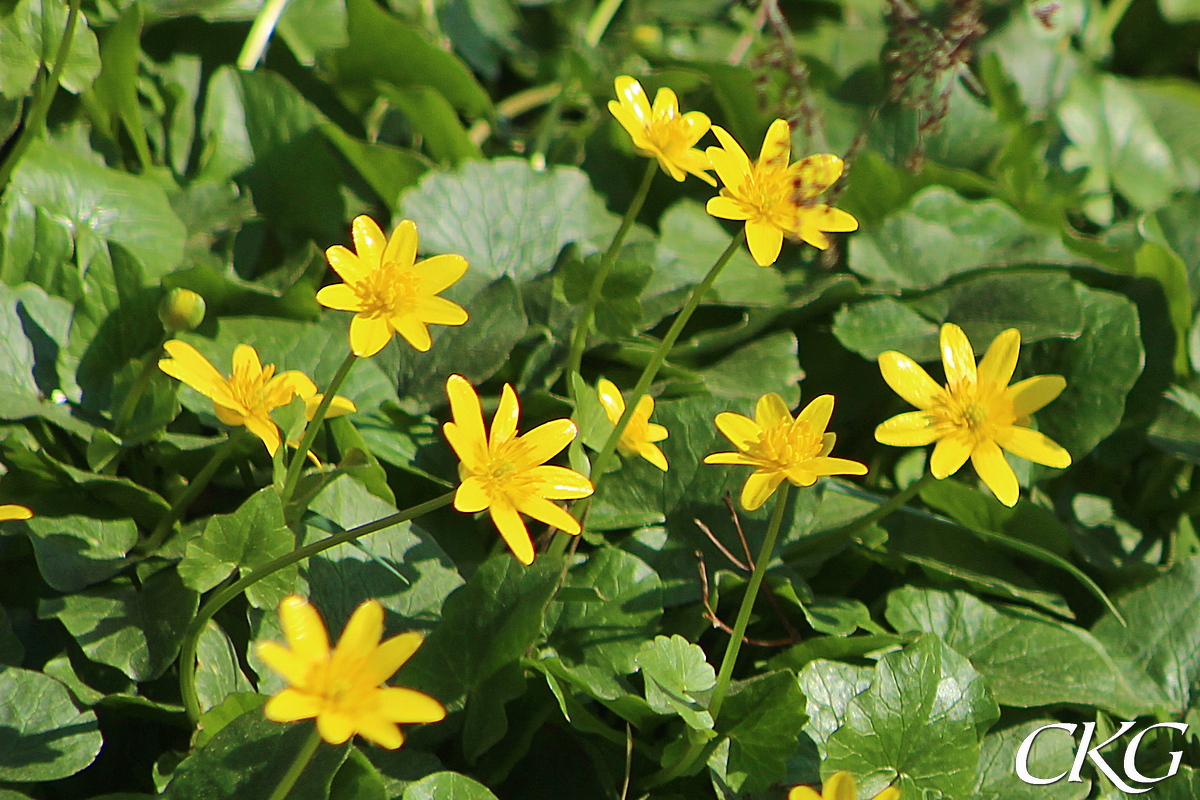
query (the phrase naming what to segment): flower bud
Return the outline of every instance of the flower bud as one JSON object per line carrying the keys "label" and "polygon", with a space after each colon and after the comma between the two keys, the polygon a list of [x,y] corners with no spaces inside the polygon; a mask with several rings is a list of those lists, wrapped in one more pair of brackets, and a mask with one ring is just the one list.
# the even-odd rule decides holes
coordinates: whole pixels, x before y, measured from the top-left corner
{"label": "flower bud", "polygon": [[170,333],[193,330],[200,325],[204,318],[206,311],[206,304],[202,296],[192,291],[181,288],[176,288],[169,291],[160,304],[158,310],[158,315],[165,329]]}

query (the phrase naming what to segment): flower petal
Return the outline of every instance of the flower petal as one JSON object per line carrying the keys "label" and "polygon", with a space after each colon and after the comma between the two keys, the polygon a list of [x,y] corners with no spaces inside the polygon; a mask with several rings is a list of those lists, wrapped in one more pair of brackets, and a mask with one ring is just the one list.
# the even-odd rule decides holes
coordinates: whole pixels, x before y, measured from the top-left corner
{"label": "flower petal", "polygon": [[320,713],[323,703],[319,696],[296,690],[291,688],[287,688],[268,700],[263,709],[264,716],[271,721],[284,723],[313,718]]}
{"label": "flower petal", "polygon": [[755,411],[755,423],[764,430],[777,427],[782,424],[790,424],[792,420],[790,411],[786,404],[778,394],[772,392],[764,395],[757,401]]}
{"label": "flower petal", "polygon": [[573,421],[566,419],[548,421],[518,438],[524,447],[514,455],[513,464],[519,470],[527,470],[544,463],[562,451],[577,435],[578,429]]}
{"label": "flower petal", "polygon": [[971,453],[971,460],[976,472],[984,483],[1005,506],[1013,507],[1019,498],[1019,486],[1016,476],[996,442],[989,439],[979,442]]}
{"label": "flower petal", "polygon": [[706,212],[710,215],[718,218],[740,221],[749,219],[751,214],[744,205],[730,197],[722,196],[714,196],[707,201]]}
{"label": "flower petal", "polygon": [[824,800],[857,800],[856,784],[852,774],[847,771],[839,771],[829,778],[824,784],[822,794]]}
{"label": "flower petal", "polygon": [[322,738],[329,744],[338,745],[345,743],[353,736],[356,730],[353,720],[343,712],[326,707],[317,715],[317,728]]}
{"label": "flower petal", "polygon": [[618,388],[610,381],[602,378],[597,385],[597,390],[600,401],[610,422],[615,425],[619,420],[625,409],[624,400]]}
{"label": "flower petal", "polygon": [[891,786],[876,796],[873,800],[901,800],[901,794],[899,789],[895,786]]}
{"label": "flower petal", "polygon": [[352,350],[356,356],[364,358],[372,356],[380,351],[391,339],[392,333],[385,317],[378,315],[357,314],[351,321],[350,330],[350,341]]}
{"label": "flower petal", "polygon": [[786,169],[790,163],[791,140],[791,128],[786,119],[776,119],[769,127],[763,142],[758,161],[759,166],[770,165],[778,169]]}
{"label": "flower petal", "polygon": [[653,423],[647,423],[646,441],[651,442],[657,442],[665,440],[669,437],[669,432],[666,427]]}
{"label": "flower petal", "polygon": [[388,720],[381,714],[375,712],[357,713],[355,720],[358,735],[385,749],[394,750],[402,746],[404,742],[404,736],[399,727],[393,722]]}
{"label": "flower petal", "polygon": [[740,452],[720,452],[705,456],[702,463],[716,465],[735,465],[758,466],[760,462],[751,458]]}
{"label": "flower petal", "polygon": [[822,800],[821,795],[815,790],[808,786],[793,786],[787,795],[787,800]]}
{"label": "flower petal", "polygon": [[591,495],[595,488],[587,477],[569,468],[551,465],[544,465],[531,468],[527,474],[528,478],[537,483],[537,493],[543,497],[557,500],[582,498]]}
{"label": "flower petal", "polygon": [[292,650],[277,642],[271,641],[263,641],[256,644],[256,651],[261,660],[272,670],[282,677],[289,685],[297,687],[305,687],[310,669],[314,662],[302,657]]}
{"label": "flower petal", "polygon": [[485,509],[491,504],[491,498],[486,489],[486,485],[483,480],[478,477],[471,475],[464,479],[456,489],[454,501],[454,508],[460,512],[469,513],[476,513]]}
{"label": "flower petal", "polygon": [[951,386],[963,383],[975,384],[977,375],[974,352],[968,339],[960,327],[951,323],[945,323],[940,329],[940,348],[947,381]]}
{"label": "flower petal", "polygon": [[500,534],[516,558],[523,564],[528,565],[534,561],[534,553],[533,544],[526,527],[515,507],[506,501],[498,501],[491,504],[489,508],[489,513]]}
{"label": "flower petal", "polygon": [[191,345],[181,340],[170,340],[162,346],[171,358],[159,360],[159,367],[164,373],[181,381],[211,399],[218,395],[232,402],[234,399],[228,389],[228,382],[205,357]]}
{"label": "flower petal", "polygon": [[405,219],[400,222],[390,236],[382,257],[382,262],[387,263],[403,268],[414,265],[418,249],[418,235],[416,223],[411,220]]}
{"label": "flower petal", "polygon": [[378,224],[371,218],[365,215],[359,215],[352,222],[351,234],[355,247],[355,252],[360,262],[367,271],[377,269],[381,264],[387,243],[387,239]]}
{"label": "flower petal", "polygon": [[930,470],[936,479],[943,479],[958,471],[970,456],[974,446],[969,434],[961,433],[956,433],[939,439],[930,460]]}
{"label": "flower petal", "polygon": [[887,383],[899,396],[912,405],[920,409],[928,409],[935,404],[942,389],[917,362],[905,355],[896,351],[885,351],[879,355],[878,362],[882,376]]}
{"label": "flower petal", "polygon": [[804,158],[789,167],[788,173],[795,189],[795,198],[800,202],[809,202],[831,186],[840,178],[844,170],[844,162],[838,156],[831,154],[815,154]]}
{"label": "flower petal", "polygon": [[32,511],[24,506],[12,504],[4,504],[0,506],[0,522],[18,520],[26,520],[32,518]]}
{"label": "flower petal", "polygon": [[[711,130],[721,144],[719,148],[707,148],[706,151],[725,186],[738,183],[751,173],[753,165],[743,149],[732,136],[723,128],[717,125],[712,125]],[[732,180],[726,178],[727,173]],[[722,163],[718,164],[718,157]]]}
{"label": "flower petal", "polygon": [[[469,266],[467,260],[460,255],[446,254],[434,256],[423,261],[416,265],[415,271],[419,276],[419,291],[429,295],[436,295],[448,288],[462,278]],[[438,323],[442,324],[457,324],[455,323]]]}
{"label": "flower petal", "polygon": [[579,522],[565,510],[559,506],[543,498],[535,496],[529,496],[520,499],[516,504],[518,510],[539,521],[572,535],[580,533],[581,528]]}
{"label": "flower petal", "polygon": [[981,387],[990,386],[999,391],[1007,387],[1017,364],[1021,339],[1018,329],[1007,329],[998,335],[989,346],[978,366],[978,379]]}
{"label": "flower petal", "polygon": [[[345,415],[356,412],[357,408],[354,402],[337,394],[331,401],[326,414],[327,419]],[[306,419],[311,421],[315,415],[317,409],[324,398],[324,394],[316,394],[306,398]]]}
{"label": "flower petal", "polygon": [[814,485],[819,476],[818,474],[807,468],[807,461],[805,466],[794,466],[788,467],[785,471],[786,477],[794,484],[800,487],[808,487]]}
{"label": "flower petal", "polygon": [[379,713],[394,722],[406,724],[417,724],[438,722],[446,718],[446,710],[442,703],[429,695],[413,689],[402,687],[384,687],[378,691],[375,699]]}
{"label": "flower petal", "polygon": [[732,412],[720,412],[715,419],[715,425],[730,441],[734,446],[743,451],[747,449],[758,441],[763,432],[762,427],[756,422],[740,414]]}
{"label": "flower petal", "polygon": [[[480,401],[474,387],[461,375],[453,374],[447,379],[446,388],[454,423],[465,442],[471,443],[473,447],[482,446],[486,449],[486,434]],[[459,451],[460,459],[464,454]]]}
{"label": "flower petal", "polygon": [[335,272],[348,284],[353,284],[363,279],[370,270],[368,266],[364,265],[359,257],[347,248],[341,245],[335,245],[328,248],[325,252],[326,259]]}
{"label": "flower petal", "polygon": [[668,87],[661,87],[656,93],[652,107],[652,118],[654,122],[661,124],[674,119],[678,116],[679,103],[676,93]]}
{"label": "flower petal", "polygon": [[803,462],[802,467],[822,476],[843,475],[866,475],[869,469],[862,463],[848,459],[823,456],[818,456]]}
{"label": "flower petal", "polygon": [[629,107],[616,101],[608,101],[607,105],[610,112],[621,126],[630,136],[636,149],[640,151],[644,150],[648,143],[644,125],[636,112]]}
{"label": "flower petal", "polygon": [[394,316],[389,320],[391,328],[401,335],[405,340],[417,350],[421,352],[427,352],[433,344],[426,324],[410,312],[400,316]]}
{"label": "flower petal", "polygon": [[377,600],[368,600],[359,604],[353,612],[344,629],[330,659],[330,671],[331,679],[348,678],[352,676],[350,665],[368,658],[378,646],[383,632],[383,607]]}
{"label": "flower petal", "polygon": [[616,77],[614,82],[615,92],[621,106],[629,110],[639,121],[643,127],[648,124],[652,116],[651,106],[642,86],[636,79],[626,75]]}
{"label": "flower petal", "polygon": [[376,686],[383,683],[394,675],[411,657],[421,645],[424,638],[420,632],[411,631],[391,637],[379,644],[370,657],[363,673],[362,681],[366,684]]}
{"label": "flower petal", "polygon": [[1057,398],[1067,385],[1065,379],[1058,375],[1042,375],[1029,378],[1007,388],[1007,395],[1012,405],[1012,412],[1015,418],[1025,417],[1039,410]]}
{"label": "flower petal", "polygon": [[774,469],[769,471],[759,469],[748,476],[741,493],[741,504],[745,510],[752,511],[761,507],[777,489],[785,477],[783,472]]}
{"label": "flower petal", "polygon": [[348,283],[328,285],[317,292],[316,299],[324,307],[336,310],[356,312],[362,310],[362,303],[358,295]]}
{"label": "flower petal", "polygon": [[262,440],[272,458],[278,451],[281,444],[281,435],[278,427],[264,411],[260,414],[247,415],[243,421],[243,425],[253,434]]}
{"label": "flower petal", "polygon": [[813,432],[824,432],[828,426],[834,409],[835,400],[833,395],[825,394],[813,399],[797,416],[797,422],[807,422]]}
{"label": "flower petal", "polygon": [[995,433],[995,442],[1003,449],[1017,456],[1033,462],[1061,469],[1071,466],[1072,460],[1069,452],[1045,435],[1028,427],[1005,426],[997,429]]}
{"label": "flower petal", "polygon": [[887,445],[901,447],[918,447],[930,444],[942,437],[947,432],[938,424],[935,416],[924,411],[915,411],[897,415],[880,424],[875,430],[875,437],[878,442]]}
{"label": "flower petal", "polygon": [[648,442],[642,442],[637,449],[638,454],[653,465],[665,472],[668,471],[668,463],[660,448],[653,444]]}
{"label": "flower petal", "polygon": [[499,446],[510,440],[515,436],[518,424],[520,410],[517,396],[511,385],[506,383],[503,388],[496,412],[492,420],[489,441],[490,450],[494,453]]}
{"label": "flower petal", "polygon": [[764,220],[748,219],[745,226],[746,237],[749,250],[756,263],[760,266],[770,266],[777,260],[782,247],[783,236],[782,232],[775,224]]}
{"label": "flower petal", "polygon": [[289,648],[299,658],[308,662],[323,660],[329,657],[329,645],[326,627],[317,610],[306,600],[296,595],[289,595],[282,600],[279,606],[280,623]]}

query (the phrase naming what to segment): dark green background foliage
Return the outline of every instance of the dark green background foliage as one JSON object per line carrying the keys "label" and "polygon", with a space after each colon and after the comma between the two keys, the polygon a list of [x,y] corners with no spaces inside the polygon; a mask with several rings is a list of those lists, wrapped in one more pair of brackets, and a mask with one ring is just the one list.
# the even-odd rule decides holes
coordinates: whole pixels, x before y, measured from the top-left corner
{"label": "dark green background foliage", "polygon": [[[37,517],[0,528],[0,800],[267,798],[309,728],[266,722],[260,706],[284,684],[254,655],[253,641],[281,637],[274,606],[291,591],[313,598],[335,635],[362,599],[381,599],[389,634],[420,629],[428,639],[394,682],[435,694],[451,712],[444,723],[410,729],[405,747],[323,746],[290,797],[317,800],[783,799],[787,787],[851,770],[865,799],[895,782],[906,800],[1114,800],[1125,795],[1089,768],[1083,782],[1028,787],[1015,777],[1012,759],[1027,733],[1052,722],[1200,721],[1200,379],[1200,2],[1189,0],[1058,0],[1054,2],[625,0],[611,21],[589,0],[291,0],[257,69],[234,67],[258,0],[84,0],[43,131],[38,118],[69,12],[66,0],[6,0],[0,3],[0,151],[7,168],[0,204],[0,501],[30,505]],[[579,550],[520,566],[487,521],[444,510],[326,551],[255,586],[205,626],[198,647],[201,729],[193,734],[179,696],[179,646],[206,593],[296,547],[437,496],[458,480],[453,455],[440,435],[452,371],[477,384],[489,412],[506,381],[522,396],[523,428],[572,414],[582,429],[571,462],[581,468],[611,430],[590,389],[603,376],[628,389],[672,317],[736,230],[704,214],[709,187],[660,175],[603,291],[574,410],[563,365],[580,304],[645,166],[604,106],[618,74],[677,90],[685,110],[704,110],[754,154],[772,118],[793,121],[794,155],[840,153],[850,170],[830,196],[862,224],[824,253],[792,243],[769,269],[738,253],[684,333],[653,386],[670,472],[627,458],[607,477]],[[225,438],[206,398],[155,373],[124,435],[114,435],[114,416],[163,333],[154,311],[168,288],[202,293],[209,315],[186,339],[225,371],[237,343],[327,385],[346,351],[347,315],[320,309],[314,292],[333,279],[322,256],[363,212],[389,228],[415,219],[424,254],[462,253],[471,268],[446,294],[472,315],[462,328],[437,328],[428,354],[397,341],[356,367],[342,390],[359,412],[331,423],[315,449],[338,472],[281,506],[270,460],[256,439],[236,451],[167,543],[150,555],[137,547]],[[1013,460],[1024,490],[1015,509],[1001,507],[967,467],[881,522],[848,535],[838,529],[922,476],[924,454],[876,445],[873,427],[907,408],[881,380],[874,359],[891,348],[936,365],[938,327],[958,323],[981,351],[1000,330],[1019,328],[1024,344],[1016,375],[1063,374],[1068,389],[1035,419],[1075,460],[1062,472]],[[702,465],[702,456],[728,447],[711,420],[773,391],[792,405],[833,392],[839,455],[867,463],[870,474],[792,493],[779,558],[770,569],[728,697],[715,721],[708,706],[727,635],[708,616],[732,623],[748,574],[703,532],[742,558],[729,508],[746,470]],[[1194,737],[1160,735],[1142,746],[1141,771],[1157,775],[1182,750],[1182,772],[1141,797],[1189,800],[1200,792],[1200,750]],[[1032,772],[1051,776],[1069,767],[1075,745],[1053,731],[1033,749]],[[658,781],[692,740],[708,743],[691,772]],[[752,551],[766,530],[766,510],[737,514]]]}

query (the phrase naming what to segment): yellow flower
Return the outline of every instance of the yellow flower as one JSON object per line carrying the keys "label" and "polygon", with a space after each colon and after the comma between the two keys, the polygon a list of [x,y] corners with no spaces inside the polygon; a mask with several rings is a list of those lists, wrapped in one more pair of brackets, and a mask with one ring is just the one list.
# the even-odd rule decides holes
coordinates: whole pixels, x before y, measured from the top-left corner
{"label": "yellow flower", "polygon": [[[181,340],[170,340],[163,345],[170,358],[159,360],[159,366],[162,371],[190,386],[213,401],[215,414],[222,423],[232,426],[244,426],[262,441],[273,457],[281,445],[280,429],[270,416],[271,410],[289,404],[296,395],[305,399],[307,416],[310,420],[322,398],[312,381],[300,371],[288,371],[275,376],[276,367],[272,364],[262,366],[257,351],[252,346],[241,344],[234,349],[232,374],[227,378],[221,375],[212,364],[191,345]],[[355,405],[345,397],[335,396],[326,417],[332,417],[356,411]]]}
{"label": "yellow flower", "polygon": [[[825,783],[821,794],[807,786],[795,786],[789,792],[787,800],[857,800],[856,782],[850,772],[840,771],[831,776]],[[900,796],[899,788],[889,787],[879,794],[875,796],[874,800],[899,800]]]}
{"label": "yellow flower", "polygon": [[618,76],[614,82],[618,101],[608,101],[608,109],[631,137],[638,154],[656,158],[662,170],[681,183],[689,172],[715,187],[716,181],[705,171],[712,168],[708,156],[693,147],[709,129],[711,124],[708,115],[695,111],[680,115],[676,94],[669,88],[659,88],[652,108],[640,83],[629,76]]}
{"label": "yellow flower", "polygon": [[[648,422],[654,408],[654,399],[646,394],[639,401],[618,442],[618,450],[626,456],[639,455],[664,472],[668,470],[668,464],[663,453],[654,443],[664,440],[669,436],[666,427]],[[608,419],[615,425],[625,411],[626,406],[620,391],[611,381],[602,378],[598,385],[598,394]]]}
{"label": "yellow flower", "polygon": [[446,385],[454,420],[443,425],[446,438],[460,459],[459,473],[462,480],[456,492],[454,506],[459,512],[474,513],[487,509],[501,535],[519,561],[528,566],[534,559],[533,543],[519,512],[571,534],[580,534],[580,525],[567,511],[548,501],[581,498],[592,494],[593,486],[585,476],[569,469],[543,463],[557,454],[575,438],[578,428],[567,418],[550,421],[521,436],[516,435],[519,407],[515,391],[506,383],[488,437],[485,428],[479,398],[470,383],[460,375],[451,375]]}
{"label": "yellow flower", "polygon": [[314,718],[321,737],[330,744],[339,745],[357,734],[387,749],[397,749],[405,739],[397,724],[437,723],[446,717],[446,710],[437,699],[412,689],[382,685],[414,654],[424,640],[421,634],[412,631],[382,641],[384,610],[378,601],[368,600],[357,606],[331,654],[326,628],[317,610],[304,599],[293,594],[280,601],[279,614],[287,645],[270,641],[257,644],[259,657],[287,681],[290,686],[268,700],[263,712],[271,721],[288,722]]}
{"label": "yellow flower", "polygon": [[723,147],[709,147],[706,152],[723,185],[719,196],[709,199],[706,209],[711,216],[733,220],[744,220],[748,246],[753,257],[760,266],[769,266],[777,260],[784,235],[797,237],[820,249],[829,248],[830,241],[824,232],[843,232],[857,230],[857,220],[847,212],[814,202],[815,198],[839,178],[843,170],[842,159],[830,154],[813,155],[789,166],[791,144],[789,126],[786,120],[776,119],[767,131],[757,163],[751,162],[746,153],[727,131],[716,125],[711,128]]}
{"label": "yellow flower", "polygon": [[26,520],[32,518],[33,515],[30,509],[23,506],[11,504],[0,504],[0,522],[19,520]]}
{"label": "yellow flower", "polygon": [[812,486],[820,476],[866,474],[867,466],[852,460],[828,457],[836,441],[836,434],[825,432],[835,406],[833,395],[822,395],[814,399],[793,419],[785,403],[778,394],[768,393],[757,401],[754,420],[733,412],[722,412],[716,416],[716,427],[737,447],[739,452],[723,452],[706,456],[703,463],[753,466],[757,469],[748,477],[741,493],[741,503],[746,510],[751,511],[761,507],[785,478],[798,487]]}
{"label": "yellow flower", "polygon": [[432,345],[427,324],[461,326],[468,318],[467,312],[457,304],[437,295],[460,279],[469,265],[461,255],[438,255],[417,263],[418,238],[416,224],[408,219],[401,222],[388,240],[371,217],[360,215],[351,224],[356,253],[338,244],[326,250],[327,260],[345,283],[323,287],[317,294],[318,303],[332,309],[356,312],[350,328],[351,348],[356,356],[369,357],[379,352],[397,332],[420,352],[428,351]]}
{"label": "yellow flower", "polygon": [[1020,344],[1019,330],[1009,328],[994,339],[977,368],[972,346],[959,326],[948,323],[941,327],[940,344],[947,385],[941,388],[914,360],[896,351],[887,351],[878,356],[883,379],[905,400],[921,410],[895,416],[876,427],[875,438],[883,444],[906,447],[924,446],[936,442],[929,466],[935,478],[942,479],[957,472],[969,457],[979,476],[1001,502],[1011,507],[1018,501],[1019,486],[1015,475],[1000,449],[1050,467],[1065,468],[1071,464],[1071,454],[1046,436],[1028,427],[1029,416],[1055,399],[1067,385],[1063,376],[1054,375],[1035,376],[1009,386],[1018,359]]}

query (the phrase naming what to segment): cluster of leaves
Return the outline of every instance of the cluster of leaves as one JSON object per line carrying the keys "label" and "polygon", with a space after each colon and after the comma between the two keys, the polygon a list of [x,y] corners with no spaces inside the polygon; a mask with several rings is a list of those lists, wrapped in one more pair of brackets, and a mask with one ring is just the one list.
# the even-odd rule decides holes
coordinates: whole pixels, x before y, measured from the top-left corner
{"label": "cluster of leaves", "polygon": [[[1103,776],[1033,788],[1016,778],[1013,755],[1029,732],[1051,721],[1200,720],[1200,543],[1192,519],[1200,510],[1200,324],[1200,135],[1197,0],[978,4],[861,0],[748,7],[709,0],[644,0],[621,8],[579,0],[292,0],[284,9],[264,63],[251,71],[233,66],[260,4],[235,0],[87,1],[77,17],[63,0],[0,3],[0,421],[0,501],[32,507],[33,519],[4,524],[0,553],[0,798],[266,798],[308,734],[262,718],[261,703],[284,684],[255,657],[253,641],[281,638],[274,607],[291,591],[310,597],[335,632],[366,597],[383,602],[389,631],[422,630],[428,639],[396,680],[439,698],[451,713],[444,723],[412,729],[405,748],[323,747],[290,798],[781,798],[783,787],[850,770],[867,798],[895,783],[905,798],[1109,800],[1125,796]],[[571,407],[563,366],[578,309],[644,166],[604,107],[618,73],[670,87],[752,147],[776,115],[802,117],[793,151],[844,153],[851,167],[838,201],[862,226],[825,255],[790,245],[774,269],[737,254],[670,355],[655,390],[668,472],[633,458],[605,477],[579,551],[522,566],[500,547],[491,524],[446,509],[324,552],[255,586],[206,625],[199,641],[197,688],[204,715],[196,732],[180,706],[178,648],[204,594],[296,547],[435,497],[457,482],[456,462],[441,435],[447,374],[461,373],[493,400],[507,381],[521,393],[524,425],[572,415],[582,430],[571,461],[582,470],[612,428],[593,392]],[[182,337],[224,370],[239,343],[326,386],[346,351],[347,315],[321,311],[314,294],[330,278],[321,250],[345,240],[357,213],[418,223],[425,252],[464,254],[471,268],[445,295],[470,311],[468,325],[439,329],[427,354],[396,341],[355,369],[341,391],[359,411],[330,421],[317,449],[326,466],[282,506],[266,451],[253,439],[231,457],[175,536],[152,553],[138,547],[225,438],[206,398],[156,372],[119,437],[113,419],[164,335],[154,312],[167,288],[190,288],[208,301],[205,323]],[[1026,341],[1017,375],[1063,374],[1068,388],[1036,421],[1075,458],[1066,472],[1015,462],[1024,497],[1007,510],[966,472],[928,486],[901,511],[850,535],[843,526],[920,478],[925,455],[877,445],[873,427],[907,407],[882,382],[873,359],[890,348],[934,362],[939,324],[958,323],[979,347],[1014,326]],[[741,486],[745,469],[701,465],[704,455],[727,448],[711,421],[773,390],[790,402],[835,393],[839,454],[872,467],[862,481],[829,480],[792,495],[780,547],[721,714],[707,711],[717,661],[748,576],[738,532],[755,552],[767,526],[766,510],[732,516],[723,499]],[[734,231],[703,213],[708,187],[659,178],[603,292],[582,375],[629,387],[670,319]],[[1142,774],[1162,774],[1173,750],[1185,752],[1180,772],[1143,796],[1168,800],[1198,796],[1200,755],[1194,739],[1159,731],[1142,744]],[[1053,730],[1037,740],[1030,772],[1054,776],[1071,766],[1075,743]],[[691,770],[672,770],[693,741],[708,743]],[[906,46],[932,48],[939,59],[896,58]]]}

